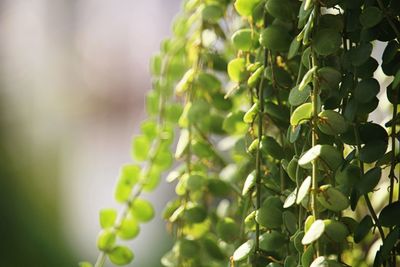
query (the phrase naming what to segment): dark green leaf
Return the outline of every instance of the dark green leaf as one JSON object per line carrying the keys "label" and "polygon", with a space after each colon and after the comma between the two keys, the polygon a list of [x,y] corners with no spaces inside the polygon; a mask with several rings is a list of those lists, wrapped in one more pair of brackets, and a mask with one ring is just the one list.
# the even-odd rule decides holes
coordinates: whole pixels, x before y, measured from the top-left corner
{"label": "dark green leaf", "polygon": [[335,53],[339,48],[341,44],[341,36],[337,29],[322,28],[317,31],[313,40],[312,44],[315,50],[319,55],[326,56]]}
{"label": "dark green leaf", "polygon": [[280,160],[282,159],[284,155],[284,151],[282,147],[273,137],[267,136],[266,135],[262,137],[260,148],[265,154],[274,158]]}
{"label": "dark green leaf", "polygon": [[265,6],[267,11],[274,17],[284,21],[288,21],[290,22],[294,17],[294,11],[292,3],[294,3],[289,0],[268,0]]}
{"label": "dark green leaf", "polygon": [[224,11],[221,7],[221,6],[214,4],[209,4],[211,5],[207,5],[203,8],[202,13],[203,20],[205,20],[211,23],[215,23],[218,22],[219,19],[223,17],[224,13]]}
{"label": "dark green leaf", "polygon": [[360,151],[360,160],[367,163],[372,163],[376,161],[384,155],[387,149],[387,143],[381,140],[375,140],[377,141],[373,141],[369,142],[362,147]]}
{"label": "dark green leaf", "polygon": [[264,251],[268,251],[270,252],[279,250],[286,242],[285,237],[283,234],[277,231],[270,231],[272,232],[267,232],[261,235],[260,238],[260,248],[264,250]]}
{"label": "dark green leaf", "polygon": [[317,125],[320,130],[324,133],[330,135],[336,135],[341,134],[346,132],[347,128],[347,124],[343,116],[339,113],[335,111],[331,110],[324,110],[318,114],[318,120]]}
{"label": "dark green leaf", "polygon": [[373,223],[372,218],[368,215],[361,220],[361,221],[356,228],[354,234],[354,242],[358,243],[362,241],[364,238],[370,231],[373,225]]}
{"label": "dark green leaf", "polygon": [[317,199],[321,205],[327,209],[335,212],[339,212],[345,209],[349,206],[349,199],[341,192],[337,189],[335,188],[331,185],[327,184],[320,187],[317,195]]}
{"label": "dark green leaf", "polygon": [[378,7],[370,6],[365,8],[360,16],[360,22],[365,28],[369,28],[374,26],[376,25],[382,20],[383,16],[382,12]]}
{"label": "dark green leaf", "polygon": [[255,220],[261,225],[270,229],[272,229],[280,227],[283,221],[282,220],[282,211],[283,207],[282,203],[278,197],[273,196],[266,199],[262,204],[259,210],[257,210]]}
{"label": "dark green leaf", "polygon": [[291,42],[291,38],[288,32],[284,27],[277,25],[271,25],[263,30],[261,33],[260,38],[260,44],[266,48],[276,52],[284,52],[288,51]]}
{"label": "dark green leaf", "polygon": [[362,103],[366,103],[369,102],[374,99],[379,92],[380,90],[380,86],[378,81],[372,78],[368,78],[370,79],[365,79],[358,83],[357,87],[355,89],[355,98],[358,102]]}
{"label": "dark green leaf", "polygon": [[366,194],[374,190],[375,186],[376,187],[380,180],[382,172],[380,167],[376,167],[371,169],[361,177],[356,187],[357,189],[361,195]]}
{"label": "dark green leaf", "polygon": [[240,228],[239,225],[231,218],[228,217],[221,219],[217,224],[216,228],[218,236],[224,241],[228,242],[232,242],[236,240],[239,236],[240,232]]}
{"label": "dark green leaf", "polygon": [[396,226],[394,225],[400,226],[400,219],[399,221],[400,215],[400,201],[396,201],[384,207],[379,216],[379,219],[383,227],[391,227]]}
{"label": "dark green leaf", "polygon": [[334,241],[338,243],[342,242],[349,234],[349,232],[346,226],[342,223],[338,221],[330,219],[326,219],[324,220],[325,228],[325,233],[328,237],[329,239]]}

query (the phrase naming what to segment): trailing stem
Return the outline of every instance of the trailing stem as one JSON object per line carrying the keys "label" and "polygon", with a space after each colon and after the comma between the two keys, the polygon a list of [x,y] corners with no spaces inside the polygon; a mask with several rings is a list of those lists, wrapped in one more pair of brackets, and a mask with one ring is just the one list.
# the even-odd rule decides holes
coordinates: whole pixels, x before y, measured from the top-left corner
{"label": "trailing stem", "polygon": [[[263,121],[264,105],[263,101],[264,98],[263,93],[264,75],[262,75],[261,78],[258,90],[259,111],[258,116],[258,147],[256,157],[256,209],[259,210],[261,206],[261,186],[262,164],[262,152],[260,146],[262,141],[263,129]],[[255,250],[257,254],[259,248],[260,226],[256,221],[256,235]],[[264,67],[267,63],[267,55],[268,51],[265,49]]]}
{"label": "trailing stem", "polygon": [[390,205],[393,201],[394,195],[394,183],[397,178],[396,179],[395,172],[395,167],[397,162],[396,157],[396,128],[397,108],[397,97],[398,99],[397,92],[397,88],[393,89],[394,93],[393,94],[393,110],[392,117],[391,136],[390,134],[391,140],[391,166],[389,175],[390,181],[389,203]]}
{"label": "trailing stem", "polygon": [[[312,84],[313,86],[311,98],[312,104],[312,148],[318,144],[318,139],[317,126],[319,106],[318,102],[319,92],[319,87],[317,75],[314,72]],[[316,221],[319,217],[317,206],[317,201],[318,179],[318,159],[312,160],[312,172],[311,195],[311,203],[312,215]],[[314,27],[316,26],[319,14],[319,5],[315,2],[314,11]],[[311,53],[311,60],[312,68],[318,67],[316,55],[313,50]],[[315,244],[316,246],[316,252],[317,258],[321,254],[318,239]]]}

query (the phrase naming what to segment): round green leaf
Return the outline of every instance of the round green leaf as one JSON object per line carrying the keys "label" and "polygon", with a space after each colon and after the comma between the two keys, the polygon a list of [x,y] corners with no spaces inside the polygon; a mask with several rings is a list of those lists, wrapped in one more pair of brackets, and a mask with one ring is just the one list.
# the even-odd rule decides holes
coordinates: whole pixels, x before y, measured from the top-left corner
{"label": "round green leaf", "polygon": [[257,210],[255,220],[262,226],[272,229],[280,227],[282,224],[282,212],[283,206],[281,200],[277,197],[274,196],[267,198],[262,204],[259,210]]}
{"label": "round green leaf", "polygon": [[360,22],[365,28],[369,28],[374,26],[378,24],[382,19],[383,17],[382,10],[381,12],[380,8],[374,6],[370,6],[365,8],[359,18]]}
{"label": "round green leaf", "polygon": [[325,219],[327,220],[324,220],[325,228],[325,235],[327,235],[329,239],[334,241],[338,243],[343,241],[349,235],[349,231],[347,227],[342,223],[338,221],[329,219]]}
{"label": "round green leaf", "polygon": [[311,176],[307,176],[302,183],[297,193],[296,202],[298,204],[300,204],[302,201],[307,195],[311,186],[311,182],[312,182]]}
{"label": "round green leaf", "polygon": [[154,209],[152,205],[149,201],[142,199],[138,198],[132,202],[130,211],[134,218],[138,220],[139,221],[145,222],[149,221],[154,218],[154,213],[155,215]]}
{"label": "round green leaf", "polygon": [[203,240],[203,244],[205,249],[209,255],[210,256],[215,259],[218,260],[224,260],[226,256],[224,254],[218,245],[216,238],[215,239],[213,235],[207,235]]}
{"label": "round green leaf", "polygon": [[204,207],[198,204],[195,204],[191,203],[186,209],[184,213],[184,216],[188,223],[199,223],[204,221],[207,217],[207,212]]}
{"label": "round green leaf", "polygon": [[250,253],[253,251],[254,245],[254,239],[253,241],[252,239],[247,241],[241,245],[234,251],[232,259],[235,261],[241,261],[249,257]]}
{"label": "round green leaf", "polygon": [[180,255],[185,258],[191,258],[195,256],[198,252],[200,248],[199,244],[194,240],[189,239],[185,238],[183,238],[178,241],[178,246]]}
{"label": "round green leaf", "polygon": [[313,107],[312,103],[304,103],[296,108],[293,112],[290,118],[290,124],[294,126],[304,123],[310,120],[312,116]]}
{"label": "round green leaf", "polygon": [[228,63],[227,70],[228,74],[231,80],[235,82],[240,82],[244,80],[247,76],[245,59],[241,58],[237,58],[232,60]]}
{"label": "round green leaf", "polygon": [[140,126],[141,130],[146,137],[151,140],[152,139],[154,139],[157,135],[158,131],[157,127],[157,123],[155,121],[151,120],[145,120],[147,121],[143,121]]}
{"label": "round green leaf", "polygon": [[243,121],[250,124],[254,122],[254,120],[257,115],[259,111],[259,106],[258,102],[255,102],[251,108],[245,113],[243,117]]}
{"label": "round green leaf", "polygon": [[298,106],[306,102],[309,97],[310,97],[311,91],[311,87],[308,85],[307,85],[303,88],[304,89],[300,91],[298,86],[295,86],[295,87],[291,89],[288,100],[290,105],[294,106]]}
{"label": "round green leaf", "polygon": [[341,44],[341,36],[339,32],[335,29],[326,28],[322,28],[317,31],[313,40],[312,46],[313,46],[315,50],[319,55],[326,56],[335,53],[339,48]]}
{"label": "round green leaf", "polygon": [[349,188],[359,181],[360,177],[360,170],[359,166],[358,166],[351,164],[342,169],[340,169],[336,171],[335,178],[336,182],[340,185],[344,185]]}
{"label": "round green leaf", "polygon": [[379,140],[375,140],[377,141],[372,141],[365,144],[360,150],[360,160],[366,163],[372,163],[376,161],[382,157],[385,153],[387,149],[387,144],[385,141]]}
{"label": "round green leaf", "polygon": [[366,216],[365,216],[357,226],[354,232],[354,242],[357,243],[361,242],[364,238],[370,231],[374,224],[373,223],[372,218],[368,215]]}
{"label": "round green leaf", "polygon": [[353,66],[360,66],[368,60],[372,52],[373,47],[371,43],[367,42],[369,43],[366,43],[360,44],[360,46],[352,48],[350,51],[350,55],[351,63]]}
{"label": "round green leaf", "polygon": [[245,112],[241,111],[237,111],[229,113],[225,119],[223,123],[223,129],[233,135],[238,135],[243,134],[247,132],[248,126],[247,124],[243,122],[243,119]]}
{"label": "round green leaf", "polygon": [[263,136],[261,142],[260,149],[266,154],[264,155],[268,155],[276,159],[280,160],[282,159],[284,155],[284,151],[282,147],[273,137],[267,136]]}
{"label": "round green leaf", "polygon": [[356,188],[361,195],[366,194],[374,190],[375,186],[376,187],[380,180],[382,173],[382,171],[380,167],[376,167],[371,169],[362,176],[356,186]]}
{"label": "round green leaf", "polygon": [[190,191],[201,191],[206,182],[205,177],[197,173],[193,172],[187,177],[186,182],[186,188]]}
{"label": "round green leaf", "polygon": [[308,245],[319,239],[321,237],[325,230],[325,225],[323,220],[317,220],[313,222],[313,223],[306,233],[305,234],[302,240],[302,244],[304,245]]}
{"label": "round green leaf", "polygon": [[237,12],[242,16],[247,17],[252,16],[253,11],[257,5],[262,1],[260,0],[236,0],[234,5]]}
{"label": "round green leaf", "polygon": [[284,52],[288,51],[290,44],[292,39],[287,31],[284,27],[277,25],[272,25],[263,30],[260,36],[260,44],[266,48],[271,50],[275,52]]}
{"label": "round green leaf", "polygon": [[259,37],[259,36],[260,35],[253,30],[249,29],[243,29],[236,31],[232,36],[232,43],[237,50],[249,51],[257,46]]}
{"label": "round green leaf", "polygon": [[129,216],[128,217],[124,219],[121,225],[118,229],[117,234],[121,239],[127,240],[135,238],[139,233],[140,232],[140,228],[138,223],[133,217]]}
{"label": "round green leaf", "polygon": [[202,14],[203,20],[207,21],[211,23],[215,23],[218,22],[219,19],[223,17],[224,13],[223,8],[222,10],[221,6],[215,4],[212,4],[205,6],[202,11]]}
{"label": "round green leaf", "polygon": [[217,223],[217,233],[220,238],[224,241],[227,242],[231,242],[238,238],[240,233],[240,228],[235,221],[231,218],[227,217],[228,218],[224,218]]}
{"label": "round green leaf", "polygon": [[328,145],[316,145],[308,150],[307,152],[302,155],[298,162],[299,165],[303,167],[307,167],[312,161],[318,158],[320,159],[320,163],[332,170],[336,170],[342,163],[343,159],[342,155],[337,149],[332,146]]}
{"label": "round green leaf", "polygon": [[154,91],[151,91],[147,94],[146,99],[146,109],[148,114],[151,115],[155,115],[158,113],[159,109],[159,95],[158,93]]}
{"label": "round green leaf", "polygon": [[290,114],[288,108],[282,105],[278,105],[270,101],[267,101],[265,104],[264,110],[266,114],[270,115],[272,118],[282,122],[288,123],[287,122],[289,119]]}
{"label": "round green leaf", "polygon": [[379,216],[379,220],[384,227],[392,227],[396,225],[399,226],[400,224],[399,217],[400,219],[400,201],[396,201],[384,207]]}
{"label": "round green leaf", "polygon": [[221,83],[219,79],[214,75],[210,73],[204,72],[200,72],[197,76],[196,81],[198,86],[204,90],[208,92],[214,92],[218,91],[221,87]]}
{"label": "round green leaf", "polygon": [[379,83],[376,79],[372,78],[367,78],[369,79],[365,79],[358,83],[357,87],[355,89],[355,98],[358,102],[362,103],[366,103],[369,102],[374,99],[379,92],[380,91],[380,87]]}
{"label": "round green leaf", "polygon": [[123,202],[127,201],[130,196],[133,186],[138,182],[140,175],[140,171],[141,171],[139,166],[132,164],[126,164],[121,167],[119,176],[118,181],[115,188],[114,195],[115,199],[119,202]]}
{"label": "round green leaf", "polygon": [[259,244],[261,249],[265,250],[270,252],[279,250],[286,242],[285,237],[283,234],[277,231],[271,231],[265,233],[260,236]]}
{"label": "round green leaf", "polygon": [[391,252],[395,246],[399,239],[400,229],[399,227],[397,227],[390,231],[390,232],[386,237],[380,249],[380,253],[381,253],[383,259],[387,259],[390,256]]}
{"label": "round green leaf", "polygon": [[324,133],[330,135],[337,135],[346,132],[347,128],[347,124],[343,116],[339,113],[335,111],[331,110],[324,110],[318,114],[318,120],[317,125],[320,130]]}
{"label": "round green leaf", "polygon": [[128,264],[134,259],[134,255],[132,251],[128,247],[124,246],[115,246],[108,254],[109,258],[112,263],[118,265],[126,265]]}
{"label": "round green leaf", "polygon": [[114,224],[117,217],[117,212],[115,209],[111,208],[108,208],[100,210],[99,217],[100,224],[101,228],[105,228],[112,227]]}
{"label": "round green leaf", "polygon": [[132,142],[132,147],[131,154],[133,158],[134,159],[138,161],[143,161],[147,159],[148,153],[150,149],[151,143],[147,136],[143,135],[135,136]]}
{"label": "round green leaf", "polygon": [[112,228],[108,228],[101,230],[97,238],[97,246],[99,250],[103,251],[107,251],[111,249],[115,244],[116,240],[116,235]]}
{"label": "round green leaf", "polygon": [[317,74],[319,81],[319,85],[321,90],[333,91],[338,90],[340,82],[342,81],[342,75],[339,71],[334,68],[330,67],[322,67],[317,70]]}
{"label": "round green leaf", "polygon": [[284,211],[282,215],[283,217],[283,222],[286,228],[289,232],[290,234],[294,234],[296,232],[297,228],[297,217],[290,211]]}
{"label": "round green leaf", "polygon": [[321,205],[327,209],[332,211],[337,212],[341,211],[345,209],[349,206],[349,199],[342,193],[331,185],[327,184],[320,187],[317,195],[317,199],[321,204]]}
{"label": "round green leaf", "polygon": [[160,183],[161,175],[161,171],[154,165],[151,169],[148,175],[145,179],[145,182],[143,186],[143,190],[147,192],[153,191],[158,185]]}
{"label": "round green leaf", "polygon": [[290,0],[268,0],[265,6],[267,11],[274,17],[284,21],[288,21],[290,22],[294,17],[294,11],[292,3]]}

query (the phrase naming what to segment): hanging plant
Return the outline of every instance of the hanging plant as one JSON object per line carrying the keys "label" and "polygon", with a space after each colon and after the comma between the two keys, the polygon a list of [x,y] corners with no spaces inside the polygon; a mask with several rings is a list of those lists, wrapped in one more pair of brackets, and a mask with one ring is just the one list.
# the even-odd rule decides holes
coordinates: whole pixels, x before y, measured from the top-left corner
{"label": "hanging plant", "polygon": [[[174,37],[163,42],[160,53],[152,59],[153,87],[147,98],[148,119],[141,124],[141,134],[133,139],[132,156],[135,162],[123,166],[115,190],[115,200],[125,205],[121,213],[113,209],[105,209],[100,212],[101,231],[96,242],[100,252],[95,267],[103,266],[107,258],[116,265],[130,264],[135,254],[121,241],[136,238],[141,225],[155,217],[152,204],[141,198],[141,192],[155,190],[164,172],[168,182],[175,184],[176,197],[166,205],[163,215],[175,240],[173,247],[160,261],[166,267],[206,266],[302,267],[333,266],[395,266],[400,263],[400,221],[398,95],[400,84],[400,4],[395,0],[235,0],[186,0],[173,26]],[[374,73],[379,67],[387,77],[389,85],[383,89],[382,78]],[[383,106],[387,98],[393,111],[386,115]],[[374,45],[385,46],[384,52],[372,54]],[[370,113],[389,117],[383,121]],[[87,262],[81,262],[82,267],[93,266]]]}

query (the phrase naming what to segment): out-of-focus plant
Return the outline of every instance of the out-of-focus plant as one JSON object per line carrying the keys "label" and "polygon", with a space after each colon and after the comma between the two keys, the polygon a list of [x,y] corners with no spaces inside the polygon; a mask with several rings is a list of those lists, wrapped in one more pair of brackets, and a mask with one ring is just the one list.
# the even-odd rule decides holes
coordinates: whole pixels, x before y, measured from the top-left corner
{"label": "out-of-focus plant", "polygon": [[[97,242],[100,253],[95,266],[103,266],[107,257],[116,265],[130,264],[135,254],[118,241],[137,237],[140,223],[149,220],[155,215],[151,204],[140,198],[140,192],[153,190],[159,182],[162,173],[176,163],[176,168],[167,175],[167,182],[176,182],[176,198],[168,203],[163,214],[175,239],[174,247],[160,260],[164,266],[254,266],[396,266],[399,262],[400,211],[398,171],[398,93],[400,89],[400,2],[395,0],[187,0],[173,27],[174,37],[163,42],[160,53],[153,58],[151,66],[154,77],[153,88],[147,99],[149,119],[141,124],[142,134],[133,139],[132,155],[136,163],[123,166],[115,191],[115,199],[125,205],[121,214],[111,208],[100,211],[101,230]],[[393,112],[387,121],[373,121],[370,115],[385,98],[389,100]],[[392,80],[380,95],[380,83],[372,76],[379,66]],[[384,42],[385,48],[378,62],[371,54],[376,41]],[[180,129],[174,156],[171,150],[176,126]],[[81,266],[92,266],[85,261]]]}

